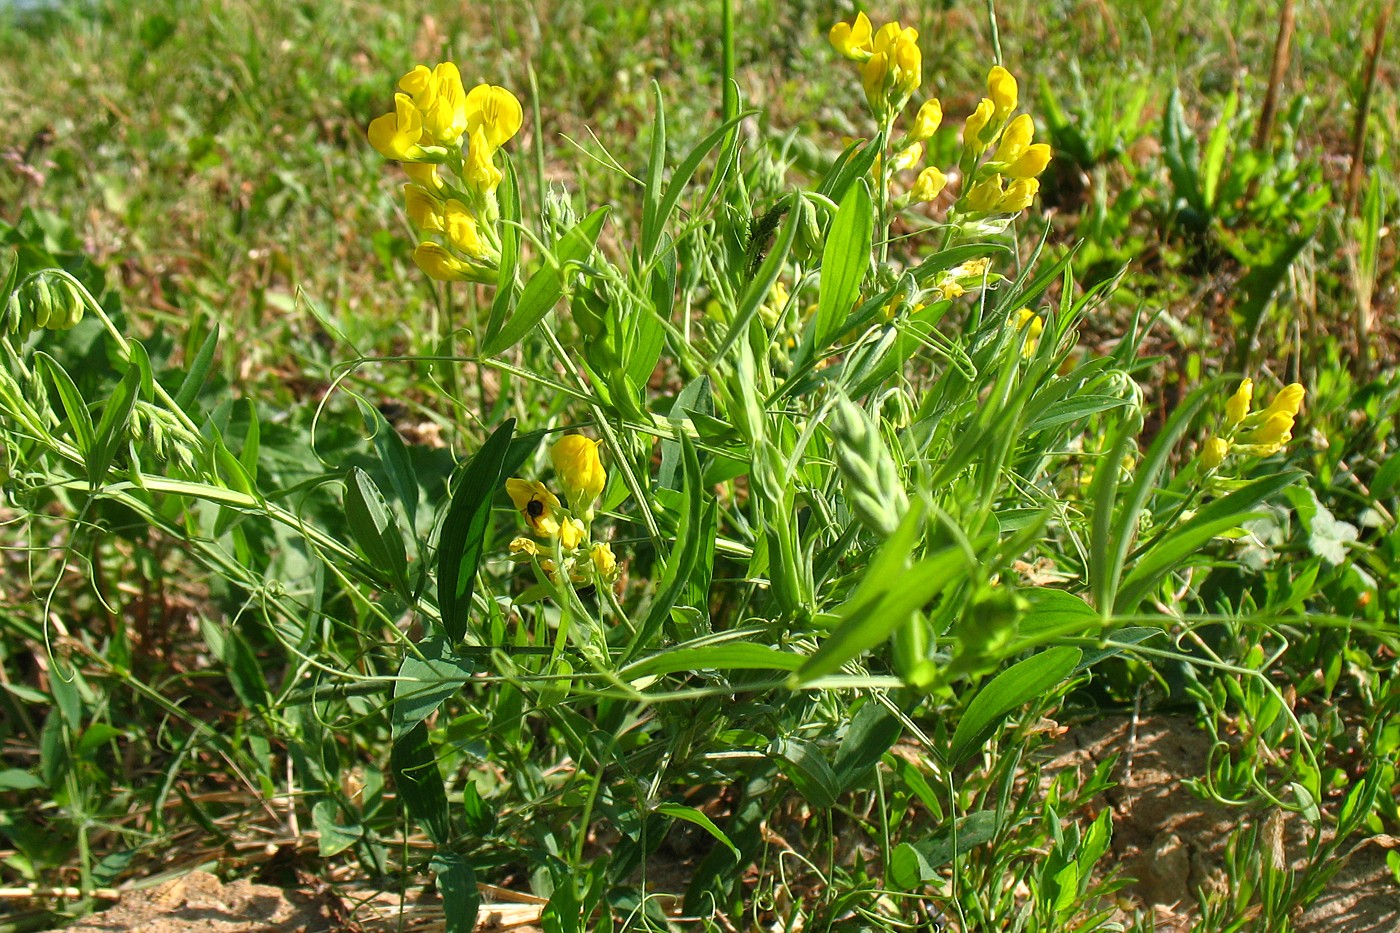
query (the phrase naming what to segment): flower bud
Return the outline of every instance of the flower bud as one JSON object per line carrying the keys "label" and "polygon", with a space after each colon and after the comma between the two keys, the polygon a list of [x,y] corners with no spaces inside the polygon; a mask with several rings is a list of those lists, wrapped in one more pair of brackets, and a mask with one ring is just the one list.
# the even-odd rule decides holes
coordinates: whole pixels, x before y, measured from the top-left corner
{"label": "flower bud", "polygon": [[1219,437],[1212,437],[1206,441],[1201,456],[1201,466],[1207,470],[1213,470],[1219,467],[1228,456],[1230,445],[1228,441]]}
{"label": "flower bud", "polygon": [[572,509],[589,519],[593,513],[593,507],[606,485],[606,475],[598,451],[599,443],[578,434],[570,434],[563,437],[552,446],[550,454],[558,480],[563,489]]}
{"label": "flower bud", "polygon": [[1018,101],[1018,87],[1016,79],[1004,67],[997,65],[990,70],[987,81],[988,93],[994,105],[993,122],[1000,123],[1016,108]]}
{"label": "flower bud", "polygon": [[941,102],[935,98],[927,101],[921,106],[915,117],[908,137],[913,141],[925,141],[932,137],[941,123],[942,119]]}
{"label": "flower bud", "polygon": [[1245,378],[1240,384],[1236,391],[1226,403],[1225,424],[1230,427],[1238,425],[1249,413],[1252,400],[1253,389],[1252,380]]}

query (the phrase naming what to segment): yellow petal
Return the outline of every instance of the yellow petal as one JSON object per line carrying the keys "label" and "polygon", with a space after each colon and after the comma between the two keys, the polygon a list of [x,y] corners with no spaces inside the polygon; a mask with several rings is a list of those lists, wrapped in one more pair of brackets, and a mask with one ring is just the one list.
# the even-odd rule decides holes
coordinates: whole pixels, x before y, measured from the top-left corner
{"label": "yellow petal", "polygon": [[1026,179],[1038,177],[1047,166],[1051,158],[1051,147],[1046,144],[1034,144],[1027,147],[1005,170],[1008,175],[1014,178]]}
{"label": "yellow petal", "polygon": [[1034,127],[1032,118],[1027,114],[1022,114],[1010,122],[1003,132],[997,148],[993,156],[994,161],[1009,163],[1013,162],[1025,152],[1033,137]]}
{"label": "yellow petal", "polygon": [[920,172],[911,190],[911,199],[916,202],[925,202],[935,200],[947,185],[947,176],[939,169],[935,167],[927,167]]}
{"label": "yellow petal", "polygon": [[481,237],[476,219],[462,202],[455,199],[451,199],[446,202],[443,212],[443,229],[452,246],[459,251],[477,260],[488,258],[490,251]]}
{"label": "yellow petal", "polygon": [[968,210],[979,212],[990,212],[996,209],[998,203],[1003,196],[1002,179],[1000,175],[995,174],[973,186],[964,197],[965,205]]}
{"label": "yellow petal", "polygon": [[404,188],[406,211],[410,219],[421,231],[439,232],[444,229],[440,202],[425,189],[417,184],[406,184]]}
{"label": "yellow petal", "polygon": [[1246,378],[1240,384],[1236,391],[1226,403],[1226,414],[1225,421],[1228,426],[1232,427],[1239,424],[1249,413],[1252,400],[1253,389],[1252,380]]}
{"label": "yellow petal", "polygon": [[852,60],[863,61],[871,54],[872,25],[864,12],[859,12],[853,25],[841,21],[832,27],[829,33],[829,38],[834,48],[842,55]]}
{"label": "yellow petal", "polygon": [[1039,183],[1037,179],[1017,179],[1008,187],[994,209],[999,212],[1014,213],[1029,207],[1038,191]]}
{"label": "yellow petal", "polygon": [[983,98],[972,114],[967,118],[963,131],[963,146],[965,150],[974,154],[979,154],[985,149],[987,144],[980,137],[990,121],[993,113],[994,105],[990,99]]}
{"label": "yellow petal", "polygon": [[414,263],[429,277],[439,281],[465,281],[474,278],[471,267],[455,258],[442,246],[436,243],[424,241],[418,244],[413,254]]}
{"label": "yellow petal", "polygon": [[989,71],[987,83],[989,96],[993,102],[995,110],[993,115],[994,121],[999,123],[1016,108],[1018,101],[1018,88],[1016,79],[1004,67],[997,65]]}
{"label": "yellow petal", "polygon": [[921,106],[914,120],[908,137],[915,141],[925,141],[930,139],[941,123],[942,117],[941,102],[935,98],[927,101]]}
{"label": "yellow petal", "polygon": [[915,142],[895,155],[890,164],[890,171],[895,172],[907,170],[916,166],[922,157],[924,148],[923,143]]}
{"label": "yellow petal", "polygon": [[510,91],[502,87],[479,84],[467,94],[465,104],[466,130],[474,135],[478,128],[482,129],[487,143],[493,151],[501,146],[518,132],[523,122],[523,112],[520,102]]}
{"label": "yellow petal", "polygon": [[1201,452],[1201,465],[1208,470],[1212,470],[1224,463],[1230,452],[1230,442],[1221,437],[1213,437],[1206,442],[1205,448]]}

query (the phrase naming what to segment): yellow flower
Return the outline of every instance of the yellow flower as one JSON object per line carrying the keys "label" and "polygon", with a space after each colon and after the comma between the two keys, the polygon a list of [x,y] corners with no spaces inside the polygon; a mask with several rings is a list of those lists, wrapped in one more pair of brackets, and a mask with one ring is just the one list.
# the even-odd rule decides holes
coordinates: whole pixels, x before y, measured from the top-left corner
{"label": "yellow flower", "polygon": [[499,185],[503,177],[492,161],[494,150],[489,147],[489,143],[482,127],[478,126],[470,130],[470,140],[464,167],[464,180],[472,190],[483,196],[493,193]]}
{"label": "yellow flower", "polygon": [[430,82],[430,95],[422,106],[424,117],[424,127],[438,144],[451,147],[457,145],[467,129],[467,116],[466,95],[457,66],[449,61],[440,64],[434,69]]}
{"label": "yellow flower", "polygon": [[910,169],[917,165],[923,154],[924,147],[922,143],[915,142],[896,154],[890,163],[890,172],[897,172]]}
{"label": "yellow flower", "polygon": [[1018,87],[1016,79],[1004,67],[997,65],[990,70],[987,81],[988,93],[994,105],[993,122],[1000,123],[1016,108],[1018,100]]}
{"label": "yellow flower", "polygon": [[599,577],[605,581],[611,582],[617,579],[619,572],[615,556],[609,544],[602,542],[596,542],[590,549],[590,558]]}
{"label": "yellow flower", "polygon": [[462,202],[451,198],[446,203],[443,213],[443,229],[452,246],[459,251],[476,260],[491,259],[490,250],[480,235],[476,219]]}
{"label": "yellow flower", "polygon": [[1265,420],[1277,415],[1285,415],[1291,420],[1298,414],[1305,395],[1304,387],[1298,382],[1287,386],[1279,392],[1271,403],[1262,413]]}
{"label": "yellow flower", "polygon": [[1017,329],[1027,331],[1026,339],[1021,352],[1025,358],[1029,358],[1034,354],[1039,339],[1043,332],[1044,325],[1042,319],[1029,309],[1024,308],[1016,313]]}
{"label": "yellow flower", "polygon": [[443,188],[444,184],[438,174],[436,165],[429,163],[407,163],[402,166],[411,181],[420,186],[430,193],[440,192]]}
{"label": "yellow flower", "polygon": [[872,111],[878,115],[886,113],[888,107],[887,90],[893,84],[890,74],[889,54],[885,52],[876,52],[866,61],[862,69],[862,85]]}
{"label": "yellow flower", "polygon": [[441,202],[422,187],[416,184],[406,184],[404,188],[406,211],[410,219],[421,231],[440,232],[444,229]]}
{"label": "yellow flower", "polygon": [[982,134],[992,117],[994,105],[990,99],[983,98],[972,114],[967,118],[963,131],[963,147],[966,152],[976,155],[985,150],[987,143],[981,139]]}
{"label": "yellow flower", "polygon": [[540,537],[554,537],[560,533],[559,514],[562,508],[560,500],[541,483],[537,481],[528,481],[517,478],[509,478],[506,482],[506,490],[516,508],[520,512],[529,526]]}
{"label": "yellow flower", "polygon": [[963,199],[967,210],[978,212],[991,212],[998,209],[998,205],[1003,196],[1002,177],[998,174],[993,174],[988,178],[976,184],[966,194]]}
{"label": "yellow flower", "polygon": [[419,243],[413,254],[413,261],[429,277],[439,281],[491,281],[486,276],[486,270],[460,260],[453,256],[445,247],[433,242],[425,241]]}
{"label": "yellow flower", "polygon": [[1201,464],[1204,469],[1211,470],[1218,468],[1228,455],[1230,448],[1230,442],[1220,437],[1212,437],[1205,442],[1201,457]]}
{"label": "yellow flower", "polygon": [[1226,403],[1225,424],[1230,427],[1238,425],[1249,413],[1252,401],[1253,388],[1252,380],[1244,378],[1236,391]]}
{"label": "yellow flower", "polygon": [[868,59],[872,52],[872,25],[864,12],[858,12],[854,24],[839,22],[832,27],[829,33],[830,42],[839,53],[851,60],[862,61]]}
{"label": "yellow flower", "polygon": [[532,540],[524,537],[516,537],[509,543],[510,559],[516,562],[527,562],[538,558],[540,554],[539,546]]}
{"label": "yellow flower", "polygon": [[466,131],[474,134],[477,129],[483,130],[484,139],[493,152],[514,136],[523,124],[523,112],[520,102],[510,91],[502,87],[480,84],[475,87],[467,94],[465,102],[465,119]]}
{"label": "yellow flower", "polygon": [[582,522],[576,518],[568,518],[560,524],[558,535],[562,549],[566,552],[572,551],[579,547],[580,543],[586,539],[586,530]]}
{"label": "yellow flower", "polygon": [[1265,456],[1276,452],[1291,440],[1294,423],[1294,416],[1285,412],[1279,412],[1265,416],[1260,425],[1241,438],[1241,443],[1252,449],[1252,452]]}
{"label": "yellow flower", "polygon": [[1051,158],[1051,147],[1045,144],[1034,144],[1027,147],[1005,170],[1008,176],[1022,179],[1033,178],[1041,174],[1044,170]]}
{"label": "yellow flower", "polygon": [[927,167],[920,172],[910,190],[911,199],[916,202],[922,202],[931,201],[937,198],[947,184],[947,177],[942,171],[935,167]]}
{"label": "yellow flower", "polygon": [[996,162],[1009,163],[1014,162],[1029,146],[1034,134],[1034,126],[1032,118],[1027,114],[1023,114],[1013,119],[1003,132],[997,148],[992,158]]}
{"label": "yellow flower", "polygon": [[409,96],[405,94],[395,94],[395,112],[375,119],[368,128],[368,138],[374,148],[387,158],[405,162],[425,160],[431,155],[419,144],[423,131],[423,117]]}
{"label": "yellow flower", "polygon": [[921,85],[921,52],[917,44],[917,32],[911,28],[907,28],[893,47],[892,54],[895,75],[894,84],[897,99],[896,106],[901,108],[909,96]]}
{"label": "yellow flower", "polygon": [[419,64],[403,76],[398,83],[399,89],[412,96],[416,104],[424,106],[431,102],[434,84],[434,71],[423,65]]}
{"label": "yellow flower", "polygon": [[912,128],[909,133],[909,138],[914,141],[925,141],[932,137],[941,123],[942,119],[941,102],[935,98],[927,101],[921,106],[914,119]]}
{"label": "yellow flower", "polygon": [[600,444],[579,434],[570,434],[564,436],[552,446],[550,453],[557,477],[572,508],[588,518],[592,516],[593,506],[606,485],[606,475],[598,451]]}
{"label": "yellow flower", "polygon": [[1039,181],[1034,178],[1021,178],[1014,180],[997,203],[995,208],[997,212],[1015,213],[1025,209],[1031,204],[1039,188]]}

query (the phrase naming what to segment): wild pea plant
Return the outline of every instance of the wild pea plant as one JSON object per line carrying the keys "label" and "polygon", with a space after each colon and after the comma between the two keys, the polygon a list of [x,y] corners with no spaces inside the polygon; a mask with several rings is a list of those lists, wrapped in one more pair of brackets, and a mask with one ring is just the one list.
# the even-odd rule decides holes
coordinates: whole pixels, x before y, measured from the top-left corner
{"label": "wild pea plant", "polygon": [[[508,150],[526,115],[512,91],[482,83],[468,90],[452,62],[410,70],[368,140],[405,171],[404,210],[419,239],[411,259],[436,282],[460,327],[431,360],[351,356],[338,386],[363,369],[430,364],[432,393],[411,401],[448,421],[451,465],[399,436],[372,399],[332,394],[316,415],[341,435],[354,422],[360,442],[329,441],[306,425],[319,460],[304,471],[305,435],[279,437],[278,413],[207,387],[221,334],[189,335],[180,367],[131,337],[78,278],[21,250],[8,271],[0,392],[8,497],[37,529],[65,516],[68,552],[100,591],[113,526],[149,528],[220,578],[234,615],[202,624],[208,645],[255,724],[226,736],[191,719],[191,742],[214,749],[251,785],[309,817],[321,856],[351,860],[376,878],[431,873],[451,931],[473,928],[485,880],[547,897],[546,930],[855,922],[1051,930],[1109,928],[1111,813],[1084,811],[1111,779],[1108,762],[1082,787],[1061,776],[1042,789],[1035,757],[1067,696],[1125,657],[1216,674],[1259,725],[1294,743],[1296,809],[1324,795],[1302,725],[1254,655],[1221,653],[1200,631],[1267,631],[1279,618],[1200,597],[1215,574],[1244,572],[1228,542],[1301,477],[1269,460],[1289,443],[1305,393],[1291,384],[1252,414],[1252,380],[1209,380],[1149,433],[1134,370],[1139,331],[1102,358],[1075,349],[1076,326],[1104,292],[1077,290],[1070,261],[1042,262],[1032,209],[1050,155],[1008,69],[991,66],[983,100],[954,128],[925,88],[917,30],[859,16],[830,30],[831,45],[858,68],[870,129],[812,179],[779,177],[747,143],[739,104],[681,160],[672,159],[658,91],[647,164],[631,179],[641,203],[578,211],[566,195],[527,210]],[[117,633],[109,644],[65,636],[36,779],[61,796],[52,820],[77,841],[85,892],[121,870],[93,855],[93,835],[109,833],[120,802],[95,794],[105,732],[87,678],[137,683]],[[108,370],[79,370],[90,348],[101,348]]]}

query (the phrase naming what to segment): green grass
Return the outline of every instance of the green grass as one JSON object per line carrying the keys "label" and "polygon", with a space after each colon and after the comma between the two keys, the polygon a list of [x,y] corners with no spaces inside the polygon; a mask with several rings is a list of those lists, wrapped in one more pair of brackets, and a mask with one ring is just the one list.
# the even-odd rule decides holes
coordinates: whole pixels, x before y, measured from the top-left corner
{"label": "green grass", "polygon": [[[411,891],[433,879],[462,930],[481,881],[549,897],[544,928],[885,928],[943,916],[952,929],[1152,929],[1145,904],[1121,909],[1102,797],[1114,763],[1083,784],[1041,774],[1047,719],[1088,724],[1129,709],[1189,710],[1220,752],[1190,790],[1237,809],[1224,885],[1199,893],[1203,930],[1289,929],[1364,835],[1397,834],[1397,523],[1395,260],[1397,95],[1381,69],[1363,142],[1367,181],[1355,206],[1342,203],[1375,10],[1365,2],[1302,3],[1273,133],[1254,148],[1278,19],[1269,4],[1005,4],[988,7],[900,4],[867,12],[919,27],[925,96],[942,98],[945,126],[927,143],[929,164],[953,167],[997,46],[1054,157],[1035,205],[1003,231],[935,226],[832,168],[851,137],[874,136],[858,73],[825,39],[854,10],[835,3],[735,4],[734,67],[744,122],[713,140],[668,217],[657,213],[682,163],[724,121],[722,3],[400,6],[169,2],[0,15],[0,227],[17,302],[85,303],[78,327],[7,336],[0,399],[2,495],[0,883],[81,888],[85,897],[32,904],[64,915],[94,908],[93,890],[204,864],[253,874],[275,838],[297,869]],[[400,171],[364,139],[409,67],[448,59],[524,102],[524,128],[506,148],[518,183],[521,265],[501,286],[433,283],[416,269]],[[622,580],[564,579],[508,555],[526,526],[500,487],[512,475],[560,489],[548,450],[568,430],[601,440],[609,481],[587,533],[617,553]],[[1207,471],[1199,457],[1241,375],[1255,379],[1257,411],[1289,381],[1309,390],[1290,444]],[[1295,813],[1289,868],[1258,854],[1276,811]],[[934,293],[979,257],[991,268],[959,279],[967,294]],[[1045,324],[1038,340],[1014,324],[1025,307]]]}

